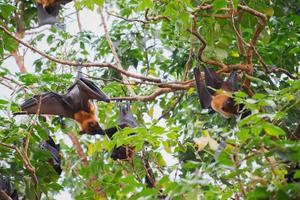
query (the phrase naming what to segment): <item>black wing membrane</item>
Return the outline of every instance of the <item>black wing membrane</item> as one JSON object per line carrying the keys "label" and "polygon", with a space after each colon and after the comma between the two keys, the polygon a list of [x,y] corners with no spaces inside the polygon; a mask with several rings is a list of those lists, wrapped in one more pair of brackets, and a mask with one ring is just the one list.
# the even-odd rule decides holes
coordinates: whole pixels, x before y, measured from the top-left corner
{"label": "black wing membrane", "polygon": [[44,94],[39,95],[35,95],[35,96],[25,101],[21,106],[21,108],[22,112],[16,113],[14,114],[39,114],[54,115],[58,115],[63,117],[72,118],[74,117],[74,113],[70,107],[67,102],[65,102],[62,96],[56,93],[53,92],[49,92]]}
{"label": "black wing membrane", "polygon": [[[215,92],[215,91],[216,90],[221,88],[223,83],[223,81],[221,77],[219,77],[217,73],[210,69],[205,66],[204,68],[205,74],[205,81],[206,85],[208,88],[209,93],[213,95]],[[208,87],[212,87],[210,88]],[[212,89],[211,88],[212,88],[214,88]]]}
{"label": "black wing membrane", "polygon": [[39,22],[39,24],[40,26],[48,24],[54,24],[58,22],[56,16],[58,15],[49,14],[46,10],[42,5],[38,3],[37,6],[37,14]]}
{"label": "black wing membrane", "polygon": [[212,97],[204,83],[204,82],[201,78],[201,73],[199,69],[200,68],[194,68],[194,73],[196,85],[198,96],[201,106],[204,109],[210,108],[211,106]]}
{"label": "black wing membrane", "polygon": [[53,139],[49,136],[49,139],[41,144],[41,147],[49,151],[53,158],[52,159],[53,167],[58,174],[60,175],[62,171],[61,166],[61,157],[59,153],[60,149],[59,145],[56,145]]}
{"label": "black wing membrane", "polygon": [[89,111],[88,102],[91,99],[95,99],[101,101],[109,102],[110,101],[108,96],[101,91],[93,82],[87,79],[83,78],[80,78],[76,80],[74,84],[70,86],[67,93],[63,96],[64,100],[70,104],[72,108],[75,113],[81,110],[83,110],[87,112]]}
{"label": "black wing membrane", "polygon": [[223,89],[227,91],[229,91],[233,92],[238,91],[238,83],[237,70],[232,70],[232,71],[226,81],[223,83],[222,88]]}
{"label": "black wing membrane", "polygon": [[55,0],[54,2],[49,5],[45,7],[42,4],[38,3],[37,4],[37,10],[39,22],[39,25],[52,24],[54,24],[58,22],[57,19],[58,14],[59,16],[59,12],[61,9],[61,5],[71,2],[73,0]]}
{"label": "black wing membrane", "polygon": [[109,97],[98,88],[93,82],[88,79],[84,78],[80,78],[78,81],[78,83],[80,90],[87,94],[86,97],[87,95],[89,99],[95,99],[99,101],[101,101],[110,102],[110,101]]}

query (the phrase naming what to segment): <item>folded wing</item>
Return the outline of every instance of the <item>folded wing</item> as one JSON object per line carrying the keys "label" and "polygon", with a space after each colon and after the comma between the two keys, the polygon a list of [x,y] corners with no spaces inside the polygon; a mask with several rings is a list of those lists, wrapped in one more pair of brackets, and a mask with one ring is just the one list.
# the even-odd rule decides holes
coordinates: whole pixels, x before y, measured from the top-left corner
{"label": "folded wing", "polygon": [[205,109],[210,108],[211,106],[211,102],[212,100],[211,95],[208,90],[201,76],[201,72],[200,72],[199,68],[195,68],[194,71],[194,73],[196,85],[198,97],[202,108]]}

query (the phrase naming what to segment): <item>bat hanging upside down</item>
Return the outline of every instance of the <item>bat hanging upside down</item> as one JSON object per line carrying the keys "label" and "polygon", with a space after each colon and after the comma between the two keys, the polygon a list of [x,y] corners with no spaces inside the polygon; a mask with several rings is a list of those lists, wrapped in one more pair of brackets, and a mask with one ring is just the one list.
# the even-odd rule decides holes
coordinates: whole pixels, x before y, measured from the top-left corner
{"label": "bat hanging upside down", "polygon": [[64,5],[72,1],[73,0],[37,0],[37,8],[39,23],[39,25],[52,24],[58,23],[57,22],[57,17],[61,8],[61,5]]}
{"label": "bat hanging upside down", "polygon": [[[120,105],[120,110],[119,114],[118,123],[119,128],[124,129],[122,128],[129,127],[134,128],[138,126],[138,125],[131,111],[129,102],[126,106],[122,105]],[[112,150],[111,157],[112,159],[117,160],[117,159],[124,160],[128,160],[132,158],[135,154],[134,148],[133,146],[125,145],[121,145],[123,146],[116,147]],[[105,133],[111,140],[113,136],[118,130],[118,127],[116,126],[104,130]]]}
{"label": "bat hanging upside down", "polygon": [[49,136],[48,140],[47,141],[43,141],[40,146],[42,147],[40,148],[47,150],[52,156],[52,157],[49,161],[49,162],[53,167],[55,171],[56,171],[58,175],[60,175],[62,171],[61,164],[60,147],[60,145],[59,144],[55,144],[54,140]]}
{"label": "bat hanging upside down", "polygon": [[237,105],[232,97],[234,92],[238,91],[237,76],[237,70],[233,70],[227,80],[223,81],[215,72],[211,70],[204,66],[205,74],[205,84],[201,76],[201,73],[198,67],[194,69],[194,73],[197,90],[198,96],[200,101],[201,107],[205,109],[210,108],[219,113],[225,118],[229,118],[237,114],[241,109],[242,105]]}
{"label": "bat hanging upside down", "polygon": [[22,111],[14,114],[34,114],[57,115],[61,117],[71,118],[75,120],[80,124],[81,128],[80,134],[86,133],[94,135],[95,134],[105,134],[97,121],[95,105],[89,100],[94,99],[101,101],[110,102],[109,97],[105,94],[91,81],[85,78],[80,77],[76,80],[74,84],[70,87],[65,95],[61,95],[54,92],[49,92],[42,94],[37,95],[25,101],[21,106]]}

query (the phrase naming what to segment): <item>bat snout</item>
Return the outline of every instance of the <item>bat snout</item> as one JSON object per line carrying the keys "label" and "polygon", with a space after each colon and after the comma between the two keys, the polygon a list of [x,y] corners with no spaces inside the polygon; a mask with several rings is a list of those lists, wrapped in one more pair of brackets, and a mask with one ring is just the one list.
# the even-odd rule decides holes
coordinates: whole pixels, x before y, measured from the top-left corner
{"label": "bat snout", "polygon": [[97,135],[95,134],[103,135],[105,134],[103,130],[100,126],[98,122],[94,121],[90,121],[92,122],[88,122],[88,125],[87,130],[83,130],[80,132],[92,135]]}

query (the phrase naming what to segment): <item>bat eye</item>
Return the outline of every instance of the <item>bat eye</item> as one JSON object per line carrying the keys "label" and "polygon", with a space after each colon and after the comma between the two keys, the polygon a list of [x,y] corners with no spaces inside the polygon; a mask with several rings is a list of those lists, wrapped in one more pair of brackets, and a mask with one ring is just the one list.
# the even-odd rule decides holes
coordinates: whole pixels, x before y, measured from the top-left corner
{"label": "bat eye", "polygon": [[89,122],[88,124],[90,128],[96,128],[97,127],[97,123],[93,122]]}

